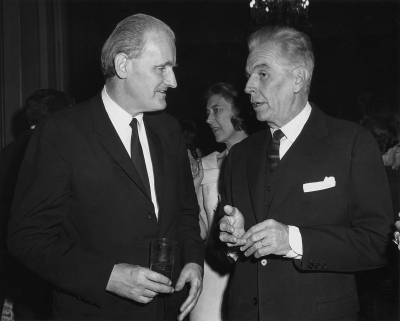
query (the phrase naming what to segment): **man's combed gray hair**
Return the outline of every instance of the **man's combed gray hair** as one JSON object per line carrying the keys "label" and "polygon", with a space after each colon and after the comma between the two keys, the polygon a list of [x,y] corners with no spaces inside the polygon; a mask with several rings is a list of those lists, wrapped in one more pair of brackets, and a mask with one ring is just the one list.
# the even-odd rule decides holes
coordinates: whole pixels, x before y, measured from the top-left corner
{"label": "man's combed gray hair", "polygon": [[308,36],[304,33],[289,27],[281,26],[275,26],[271,27],[265,27],[255,32],[249,37],[248,44],[250,53],[254,49],[268,42],[273,42],[279,46],[283,59],[287,61],[290,66],[294,67],[298,67],[302,66],[308,68],[310,75],[307,81],[307,93],[309,91],[314,65],[314,56],[311,42]]}
{"label": "man's combed gray hair", "polygon": [[164,32],[169,35],[175,41],[175,36],[170,27],[163,22],[151,16],[143,14],[136,14],[126,18],[118,24],[104,44],[101,55],[101,66],[105,79],[116,75],[114,63],[114,59],[118,53],[123,53],[127,54],[129,59],[136,58],[140,58],[146,41],[145,36],[147,32],[151,31]]}

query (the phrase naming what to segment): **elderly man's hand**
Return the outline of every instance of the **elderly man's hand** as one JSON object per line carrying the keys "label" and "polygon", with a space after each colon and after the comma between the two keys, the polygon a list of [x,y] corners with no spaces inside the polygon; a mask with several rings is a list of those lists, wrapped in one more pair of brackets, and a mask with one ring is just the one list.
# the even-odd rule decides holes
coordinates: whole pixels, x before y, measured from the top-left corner
{"label": "elderly man's hand", "polygon": [[202,284],[203,270],[198,264],[194,263],[189,263],[184,266],[181,272],[180,276],[175,287],[175,291],[180,291],[184,287],[185,283],[190,282],[190,289],[188,297],[182,305],[180,309],[180,313],[177,319],[180,321],[184,319],[186,315],[188,315],[195,306],[202,291]]}
{"label": "elderly man's hand", "polygon": [[244,233],[245,233],[244,226],[245,221],[243,216],[241,212],[236,208],[229,205],[225,205],[224,210],[226,215],[219,221],[220,235],[220,240],[226,243],[229,247],[245,245],[247,240],[241,238]]}
{"label": "elderly man's hand", "polygon": [[242,239],[247,239],[247,243],[240,248],[246,256],[254,255],[257,258],[271,254],[280,255],[286,255],[291,249],[289,242],[289,227],[272,219],[269,219],[253,226],[242,236]]}
{"label": "elderly man's hand", "polygon": [[108,283],[106,289],[107,290],[120,296],[125,297],[140,303],[149,303],[159,293],[170,293],[174,292],[174,288],[170,286],[171,284],[171,280],[163,275],[146,268],[137,265],[133,265],[124,263],[115,264]]}

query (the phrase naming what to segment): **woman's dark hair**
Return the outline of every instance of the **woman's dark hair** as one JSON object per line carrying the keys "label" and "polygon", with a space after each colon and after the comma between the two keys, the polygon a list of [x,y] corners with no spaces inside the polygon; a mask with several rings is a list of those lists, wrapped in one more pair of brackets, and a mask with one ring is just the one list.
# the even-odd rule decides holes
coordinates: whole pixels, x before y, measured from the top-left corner
{"label": "woman's dark hair", "polygon": [[64,92],[53,89],[41,89],[36,91],[28,97],[25,107],[26,109],[26,114],[31,125],[36,125],[37,123],[51,114],[59,110],[68,108],[75,104],[74,100],[71,96]]}
{"label": "woman's dark hair", "polygon": [[198,130],[196,124],[193,120],[189,119],[181,119],[180,122],[181,129],[183,134],[186,147],[191,153],[194,158],[198,160],[199,156],[196,151],[196,150],[199,146]]}
{"label": "woman's dark hair", "polygon": [[244,91],[238,91],[236,87],[232,83],[228,82],[221,82],[215,84],[208,88],[204,96],[205,101],[208,101],[209,98],[214,95],[219,95],[223,97],[226,101],[230,103],[232,107],[233,115],[231,118],[231,123],[236,131],[244,130],[247,134],[250,128],[249,123],[250,118],[253,112],[249,99],[244,93]]}
{"label": "woman's dark hair", "polygon": [[360,123],[363,127],[370,131],[375,138],[378,144],[381,154],[385,153],[391,148],[399,143],[399,131],[398,124],[396,124],[395,117],[390,115],[382,114],[372,114],[374,115],[369,115],[363,118]]}

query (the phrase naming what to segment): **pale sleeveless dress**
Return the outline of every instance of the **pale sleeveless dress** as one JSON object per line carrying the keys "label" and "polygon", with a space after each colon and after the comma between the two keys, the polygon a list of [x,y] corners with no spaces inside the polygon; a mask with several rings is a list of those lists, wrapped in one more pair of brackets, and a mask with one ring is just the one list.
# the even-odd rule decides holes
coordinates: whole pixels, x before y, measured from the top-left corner
{"label": "pale sleeveless dress", "polygon": [[[216,272],[205,262],[204,267],[203,290],[197,303],[190,315],[190,321],[211,321],[222,320],[221,314],[221,310],[224,293],[228,284],[229,273],[222,276]],[[215,152],[201,159],[204,171],[204,177],[197,191],[197,196],[201,211],[200,215],[204,220],[208,233],[213,221],[219,200],[218,184],[220,173],[218,166],[217,159],[219,152]]]}

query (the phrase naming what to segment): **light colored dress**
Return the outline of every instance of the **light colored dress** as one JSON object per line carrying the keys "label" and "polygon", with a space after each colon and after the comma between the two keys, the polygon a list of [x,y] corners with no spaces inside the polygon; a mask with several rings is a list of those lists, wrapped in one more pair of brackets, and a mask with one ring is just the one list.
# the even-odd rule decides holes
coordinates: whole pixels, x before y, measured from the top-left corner
{"label": "light colored dress", "polygon": [[[211,321],[222,320],[221,311],[223,298],[228,282],[229,274],[221,275],[212,269],[209,264],[205,260],[204,269],[203,290],[195,307],[190,314],[190,321]],[[219,193],[218,188],[220,172],[218,161],[219,152],[215,152],[201,159],[204,171],[204,177],[198,190],[196,191],[201,211],[200,214],[201,219],[204,221],[208,235],[214,219],[216,209],[219,202]]]}

